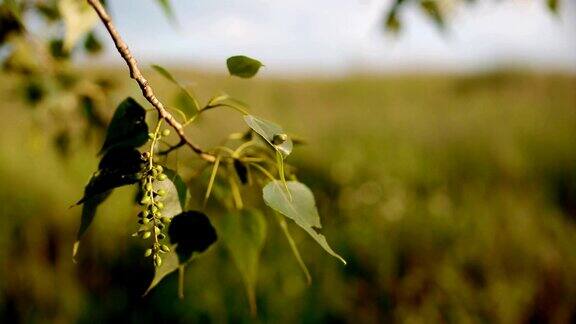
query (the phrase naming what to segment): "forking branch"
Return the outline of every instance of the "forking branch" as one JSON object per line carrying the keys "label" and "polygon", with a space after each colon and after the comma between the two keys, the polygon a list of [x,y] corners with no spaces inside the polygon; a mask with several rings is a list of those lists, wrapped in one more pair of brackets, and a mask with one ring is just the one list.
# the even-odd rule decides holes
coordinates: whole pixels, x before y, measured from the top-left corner
{"label": "forking branch", "polygon": [[102,22],[105,26],[119,53],[126,63],[130,72],[130,77],[138,83],[143,95],[146,99],[156,110],[160,118],[165,120],[176,132],[180,138],[181,142],[185,143],[189,147],[203,159],[209,162],[214,162],[217,157],[205,151],[188,139],[184,131],[182,124],[175,119],[172,115],[157,98],[147,79],[142,74],[135,59],[113,23],[110,16],[100,1],[101,0],[87,0],[88,4],[94,9]]}

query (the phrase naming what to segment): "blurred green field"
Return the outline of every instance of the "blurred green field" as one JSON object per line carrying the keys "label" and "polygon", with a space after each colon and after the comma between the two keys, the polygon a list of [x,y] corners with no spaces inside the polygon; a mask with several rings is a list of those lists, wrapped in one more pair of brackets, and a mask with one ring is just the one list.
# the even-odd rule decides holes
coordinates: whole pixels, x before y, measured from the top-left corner
{"label": "blurred green field", "polygon": [[[128,322],[259,322],[282,323],[342,322],[357,323],[568,323],[576,320],[576,77],[499,71],[476,75],[446,76],[351,76],[343,78],[239,80],[216,75],[183,72],[178,75],[195,81],[199,96],[205,99],[221,90],[250,104],[252,110],[306,139],[308,144],[297,148],[289,160],[316,195],[327,238],[336,251],[349,261],[346,267],[326,254],[295,226],[290,227],[315,280],[309,288],[270,214],[267,241],[261,261],[257,291],[258,319],[251,317],[240,276],[221,242],[191,265],[186,274],[186,299],[178,300],[175,274],[146,297],[139,296],[150,274],[129,234],[134,230],[135,209],[130,206],[131,189],[118,189],[100,211],[81,248],[78,265],[71,262],[71,250],[81,210],[67,208],[80,197],[83,186],[95,168],[99,139],[93,137],[87,145],[77,145],[68,157],[61,157],[37,120],[41,113],[17,103],[13,79],[0,75],[1,110],[0,135],[0,322],[95,323],[123,319]],[[206,116],[191,134],[206,146],[215,145],[227,133],[245,129],[235,113],[215,112]],[[130,93],[140,101],[136,87],[121,73],[115,77],[120,87],[112,94],[116,102]],[[169,92],[167,84],[153,77],[152,81],[161,95]],[[206,183],[194,183],[200,201]]]}

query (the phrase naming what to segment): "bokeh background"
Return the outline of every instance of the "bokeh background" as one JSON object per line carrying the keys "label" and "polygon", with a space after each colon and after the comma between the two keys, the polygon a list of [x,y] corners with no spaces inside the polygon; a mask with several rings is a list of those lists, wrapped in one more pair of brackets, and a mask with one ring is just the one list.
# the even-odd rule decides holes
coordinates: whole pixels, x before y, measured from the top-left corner
{"label": "bokeh background", "polygon": [[[537,1],[483,2],[451,12],[446,32],[440,32],[410,7],[405,12],[406,28],[396,38],[382,31],[381,18],[388,1],[173,1],[178,23],[173,26],[151,1],[108,1],[123,34],[143,66],[162,62],[182,79],[189,80],[202,101],[221,90],[248,103],[256,114],[275,121],[307,141],[289,158],[302,180],[314,190],[328,241],[349,262],[346,267],[323,252],[307,235],[294,226],[290,228],[314,279],[309,287],[277,225],[270,214],[267,241],[262,254],[257,287],[258,317],[251,316],[241,277],[221,242],[187,268],[185,299],[177,299],[177,275],[171,275],[145,298],[140,296],[152,274],[133,238],[135,208],[131,205],[133,190],[118,189],[102,208],[84,240],[77,264],[72,263],[71,250],[79,220],[80,208],[69,208],[79,197],[96,164],[101,137],[92,137],[65,155],[37,123],[43,114],[17,100],[16,80],[8,74],[0,75],[0,317],[0,322],[96,323],[120,320],[137,323],[254,322],[289,323],[573,323],[576,319],[576,32],[575,4],[568,0],[558,16],[552,15]],[[84,74],[114,79],[111,104],[131,95],[144,102],[107,40],[107,51],[100,59],[82,58],[75,64]],[[207,115],[191,133],[205,146],[216,144],[228,133],[246,129],[234,115],[216,112]],[[225,57],[242,53],[261,59],[266,65],[256,79],[242,80],[226,76]],[[173,89],[149,68],[146,72],[157,91],[168,100]],[[193,198],[201,199],[205,183],[193,183]]]}

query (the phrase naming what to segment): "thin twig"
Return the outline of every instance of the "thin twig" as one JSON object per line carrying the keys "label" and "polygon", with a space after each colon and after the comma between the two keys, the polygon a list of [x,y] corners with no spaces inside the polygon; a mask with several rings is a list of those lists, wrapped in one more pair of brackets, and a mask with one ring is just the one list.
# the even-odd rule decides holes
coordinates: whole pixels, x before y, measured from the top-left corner
{"label": "thin twig", "polygon": [[143,95],[150,104],[157,110],[159,117],[163,119],[174,129],[181,139],[188,146],[203,159],[210,162],[214,162],[217,157],[201,149],[200,147],[193,143],[186,137],[183,126],[168,112],[162,103],[158,100],[148,82],[144,77],[138,67],[137,62],[118,32],[105,8],[99,0],[87,0],[88,4],[94,9],[105,26],[115,45],[119,53],[125,61],[130,71],[130,77],[138,83]]}

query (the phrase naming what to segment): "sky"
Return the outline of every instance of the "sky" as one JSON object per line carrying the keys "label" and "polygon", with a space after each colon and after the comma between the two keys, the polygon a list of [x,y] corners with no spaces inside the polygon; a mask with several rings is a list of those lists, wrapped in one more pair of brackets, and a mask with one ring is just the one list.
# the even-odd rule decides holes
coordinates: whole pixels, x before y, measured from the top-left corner
{"label": "sky", "polygon": [[[359,71],[370,72],[397,72],[446,71],[463,72],[507,66],[540,70],[556,70],[576,72],[576,0],[564,0],[561,15],[555,16],[546,11],[542,0],[511,0],[501,1],[481,0],[477,5],[466,5],[453,8],[448,15],[448,32],[442,33],[413,7],[403,11],[404,30],[397,38],[382,30],[382,18],[391,0],[171,0],[177,19],[177,25],[171,24],[153,0],[110,0],[111,10],[118,28],[140,62],[173,65],[179,64],[208,69],[225,69],[226,57],[241,54],[260,59],[266,66],[263,72],[271,74],[342,74]],[[114,62],[118,60],[111,45],[103,60]]]}

